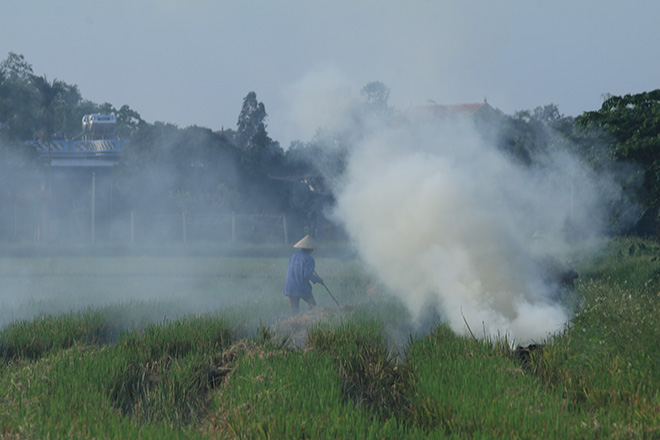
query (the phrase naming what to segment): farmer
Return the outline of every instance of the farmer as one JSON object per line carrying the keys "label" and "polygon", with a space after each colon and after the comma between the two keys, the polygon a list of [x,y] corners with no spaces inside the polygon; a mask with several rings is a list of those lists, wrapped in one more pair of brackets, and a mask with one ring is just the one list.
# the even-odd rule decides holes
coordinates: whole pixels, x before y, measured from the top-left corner
{"label": "farmer", "polygon": [[296,243],[293,247],[301,250],[290,257],[285,284],[284,295],[289,298],[291,313],[295,316],[299,311],[299,302],[301,298],[308,304],[308,309],[311,310],[317,305],[312,294],[312,286],[310,282],[317,283],[323,283],[323,281],[315,272],[315,262],[311,254],[317,246],[312,237],[307,235]]}

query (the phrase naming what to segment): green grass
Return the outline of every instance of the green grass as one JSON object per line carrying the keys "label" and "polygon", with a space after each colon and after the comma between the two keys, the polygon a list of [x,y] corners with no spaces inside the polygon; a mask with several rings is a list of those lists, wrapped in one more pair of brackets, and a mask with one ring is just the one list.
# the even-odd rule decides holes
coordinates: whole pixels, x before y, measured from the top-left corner
{"label": "green grass", "polygon": [[[401,303],[391,297],[356,262],[317,256],[317,266],[343,307],[339,309],[322,290],[314,289],[320,306],[316,312],[288,319],[288,305],[280,293],[286,257],[166,256],[29,257],[0,260],[0,288],[32,293],[33,302],[7,304],[15,316],[32,313],[29,318],[8,320],[0,332],[0,438],[517,438],[616,439],[660,438],[660,355],[658,317],[660,294],[660,244],[630,239],[610,242],[600,255],[580,261],[573,320],[561,334],[526,352],[512,348],[506,340],[478,340],[457,336],[441,322],[425,334],[401,335],[413,329]],[[83,304],[72,310],[44,306],[55,302],[61,294]],[[89,289],[99,278],[113,282]],[[147,289],[139,299],[131,297]]]}
{"label": "green grass", "polygon": [[589,410],[590,423],[613,436],[637,438],[641,437],[660,438],[660,347],[657,342],[660,338],[659,316],[660,296],[660,247],[657,243],[634,240],[621,240],[610,244],[605,255],[586,267],[579,283],[581,306],[570,327],[561,338],[551,341],[534,361],[536,373],[550,388],[562,390],[570,406]]}
{"label": "green grass", "polygon": [[532,375],[523,368],[518,360],[512,355],[508,346],[500,342],[479,341],[455,337],[448,328],[440,326],[435,328],[429,335],[412,342],[409,349],[408,361],[415,374],[411,422],[432,436],[458,438],[579,438],[583,432],[578,423],[585,413],[578,409],[572,412],[565,407],[562,394],[556,390],[547,389]]}

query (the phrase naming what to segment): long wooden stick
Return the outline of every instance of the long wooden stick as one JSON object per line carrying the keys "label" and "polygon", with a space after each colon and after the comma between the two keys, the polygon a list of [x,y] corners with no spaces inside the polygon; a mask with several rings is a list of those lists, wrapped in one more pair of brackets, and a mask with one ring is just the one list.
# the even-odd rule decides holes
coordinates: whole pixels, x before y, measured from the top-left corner
{"label": "long wooden stick", "polygon": [[326,290],[335,302],[337,305],[337,306],[341,307],[340,305],[334,296],[330,291],[325,284],[325,283],[322,282],[321,284]]}
{"label": "long wooden stick", "polygon": [[[337,305],[337,306],[341,307],[340,305],[334,296],[330,291],[323,281],[320,282],[320,283],[325,289],[332,298]],[[318,275],[315,271],[314,274]]]}

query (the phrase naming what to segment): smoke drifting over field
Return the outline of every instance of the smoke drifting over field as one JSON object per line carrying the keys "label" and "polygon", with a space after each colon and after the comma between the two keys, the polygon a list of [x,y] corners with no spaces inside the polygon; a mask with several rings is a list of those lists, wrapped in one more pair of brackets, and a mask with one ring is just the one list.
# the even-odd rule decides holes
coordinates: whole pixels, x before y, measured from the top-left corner
{"label": "smoke drifting over field", "polygon": [[[360,144],[352,154],[343,185],[339,191],[335,215],[344,225],[362,257],[392,292],[401,298],[420,322],[431,314],[447,322],[456,333],[469,334],[467,323],[476,337],[506,336],[519,343],[537,341],[562,328],[568,318],[567,312],[554,297],[556,290],[545,282],[538,258],[547,254],[562,260],[570,249],[566,230],[583,237],[599,232],[598,185],[604,185],[576,161],[567,156],[547,157],[542,168],[529,168],[518,164],[477,135],[470,121],[452,120],[441,126],[436,119],[433,124],[386,129]],[[542,240],[531,240],[536,231],[542,231]]]}

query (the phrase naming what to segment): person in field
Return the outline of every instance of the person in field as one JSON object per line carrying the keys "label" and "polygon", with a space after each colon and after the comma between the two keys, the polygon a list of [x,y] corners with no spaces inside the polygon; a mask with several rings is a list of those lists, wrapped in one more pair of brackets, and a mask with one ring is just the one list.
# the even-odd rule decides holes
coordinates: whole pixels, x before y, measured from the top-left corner
{"label": "person in field", "polygon": [[291,312],[295,317],[299,312],[299,304],[301,297],[308,305],[308,309],[311,310],[316,306],[316,302],[312,292],[312,283],[323,283],[323,280],[315,272],[315,261],[311,255],[313,250],[317,248],[316,244],[311,236],[307,235],[296,243],[293,247],[300,250],[292,256],[289,261],[286,278],[284,291],[284,295],[288,297],[290,304]]}

